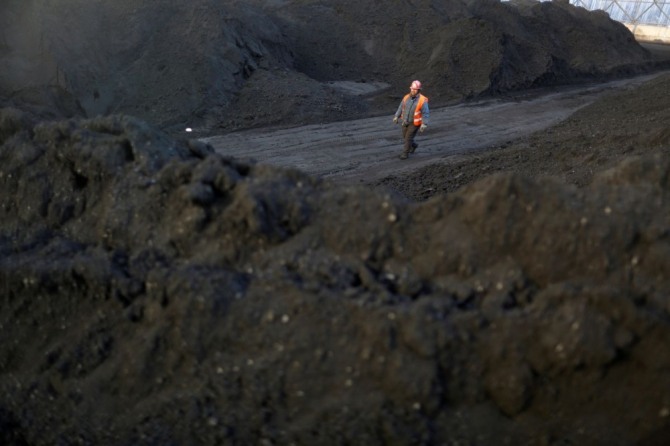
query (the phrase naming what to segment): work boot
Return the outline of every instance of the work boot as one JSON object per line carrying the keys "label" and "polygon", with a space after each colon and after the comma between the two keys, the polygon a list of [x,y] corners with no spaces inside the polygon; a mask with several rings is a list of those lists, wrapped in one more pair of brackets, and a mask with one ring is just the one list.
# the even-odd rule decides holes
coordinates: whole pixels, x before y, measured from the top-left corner
{"label": "work boot", "polygon": [[408,158],[408,154],[403,152],[399,157],[401,160],[404,160]]}
{"label": "work boot", "polygon": [[410,152],[408,153],[414,153],[417,148],[418,148],[418,144],[414,142],[412,142]]}

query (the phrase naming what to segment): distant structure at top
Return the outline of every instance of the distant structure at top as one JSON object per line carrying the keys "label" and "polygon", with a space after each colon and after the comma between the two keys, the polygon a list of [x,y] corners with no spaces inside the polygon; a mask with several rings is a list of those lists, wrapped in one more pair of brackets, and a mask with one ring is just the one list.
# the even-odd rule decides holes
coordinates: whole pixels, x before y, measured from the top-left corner
{"label": "distant structure at top", "polygon": [[602,10],[608,13],[611,19],[621,22],[631,30],[638,41],[666,43],[670,44],[670,0],[569,0],[572,5],[591,10]]}
{"label": "distant structure at top", "polygon": [[600,9],[606,11],[612,19],[622,22],[633,32],[638,41],[656,41],[670,43],[670,0],[571,0],[570,3],[576,6],[580,6],[590,10]]}

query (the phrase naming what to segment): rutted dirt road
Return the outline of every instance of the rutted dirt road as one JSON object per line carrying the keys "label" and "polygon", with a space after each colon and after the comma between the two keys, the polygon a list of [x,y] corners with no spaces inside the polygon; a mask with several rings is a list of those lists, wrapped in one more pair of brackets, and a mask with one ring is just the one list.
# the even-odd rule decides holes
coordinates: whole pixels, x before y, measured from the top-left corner
{"label": "rutted dirt road", "polygon": [[435,163],[456,160],[458,156],[502,144],[554,125],[609,91],[636,87],[662,73],[656,73],[604,83],[546,89],[505,98],[491,99],[445,107],[431,110],[430,125],[426,133],[418,135],[417,141],[420,146],[415,154],[405,161],[397,159],[402,147],[399,127],[392,125],[391,119],[395,110],[391,109],[387,115],[352,121],[278,129],[266,129],[236,132],[202,139],[211,144],[219,153],[241,159],[253,159],[259,162],[299,169],[310,174],[328,178],[340,182],[372,182],[393,174],[411,171]]}

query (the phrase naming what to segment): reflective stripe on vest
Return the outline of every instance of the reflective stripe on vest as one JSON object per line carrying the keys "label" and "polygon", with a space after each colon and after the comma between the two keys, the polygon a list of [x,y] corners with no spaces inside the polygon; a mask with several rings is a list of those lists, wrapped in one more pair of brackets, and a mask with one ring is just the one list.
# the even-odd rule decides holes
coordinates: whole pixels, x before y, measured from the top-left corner
{"label": "reflective stripe on vest", "polygon": [[[421,109],[427,98],[421,94],[419,94],[419,98],[414,111],[414,115],[413,122],[414,126],[422,126],[422,116]],[[408,93],[403,100],[403,104],[401,116],[405,116],[405,109],[407,102],[412,96]]]}

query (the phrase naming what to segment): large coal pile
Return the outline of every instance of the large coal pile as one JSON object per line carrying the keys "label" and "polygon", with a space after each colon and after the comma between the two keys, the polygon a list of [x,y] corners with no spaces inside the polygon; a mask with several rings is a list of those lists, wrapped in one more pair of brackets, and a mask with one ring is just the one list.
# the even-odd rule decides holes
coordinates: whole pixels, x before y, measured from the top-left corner
{"label": "large coal pile", "polygon": [[[203,133],[274,124],[289,124],[346,119],[392,109],[411,78],[422,78],[434,104],[523,88],[625,74],[649,68],[649,57],[624,26],[609,19],[604,13],[592,12],[561,2],[500,2],[496,0],[467,1],[457,0],[410,2],[402,0],[370,1],[292,1],[260,0],[225,2],[208,0],[182,1],[123,1],[96,3],[84,0],[46,3],[34,0],[8,0],[0,6],[1,41],[0,52],[0,96],[18,96],[23,89],[57,85],[76,99],[89,117],[114,113],[130,114],[167,130],[182,131],[187,125]],[[363,98],[332,87],[333,80],[387,84],[392,89]]]}
{"label": "large coal pile", "polygon": [[290,66],[290,55],[280,31],[270,18],[258,13],[255,8],[242,2],[214,2],[210,1],[180,2],[127,1],[99,3],[77,0],[48,4],[37,1],[8,1],[2,5],[4,50],[2,54],[3,72],[0,78],[0,91],[8,95],[27,86],[54,84],[62,86],[79,101],[89,116],[104,115],[120,111],[143,118],[155,124],[167,127],[177,123],[206,120],[209,115],[218,118],[231,111],[234,94],[257,67]]}
{"label": "large coal pile", "polygon": [[670,357],[668,205],[670,160],[666,155],[632,159],[598,176],[588,188],[579,189],[551,180],[535,180],[516,174],[492,176],[450,195],[415,204],[362,187],[337,187],[294,171],[239,163],[216,154],[200,142],[176,142],[139,121],[124,116],[40,123],[14,109],[0,114],[0,276],[2,280],[0,323],[0,438],[3,444],[231,444],[339,445],[344,444],[566,444],[627,445],[666,438],[670,408]]}

